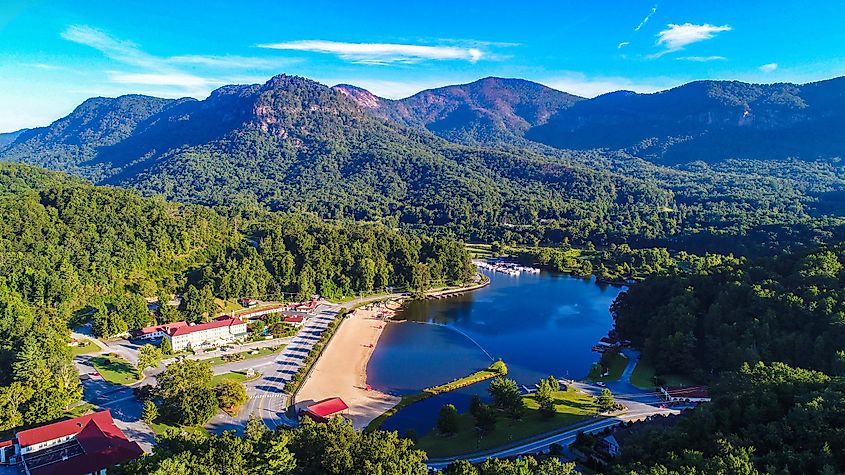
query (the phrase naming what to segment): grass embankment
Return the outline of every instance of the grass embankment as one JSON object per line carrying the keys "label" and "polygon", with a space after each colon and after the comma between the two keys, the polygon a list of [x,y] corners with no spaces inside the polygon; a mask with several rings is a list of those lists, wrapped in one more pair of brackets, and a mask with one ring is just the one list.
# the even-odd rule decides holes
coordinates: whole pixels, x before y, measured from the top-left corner
{"label": "grass embankment", "polygon": [[201,434],[205,434],[207,433],[206,429],[200,426],[189,426],[173,425],[163,422],[156,421],[151,423],[147,423],[156,435],[160,436],[165,434],[169,430],[175,430],[180,433],[185,432],[196,435]]}
{"label": "grass embankment", "polygon": [[499,362],[495,362],[488,368],[445,384],[425,389],[418,393],[402,396],[400,401],[392,408],[369,423],[365,430],[372,431],[379,429],[386,419],[393,415],[401,409],[415,403],[429,398],[439,394],[456,390],[503,374],[502,372],[494,368],[503,363]]}
{"label": "grass embankment", "polygon": [[[628,363],[628,358],[617,352],[609,355],[601,359],[607,364],[607,369],[599,365],[594,365],[591,369],[587,379],[597,382],[599,381],[606,382],[619,380]],[[602,376],[602,372],[606,369],[608,374],[606,376]]]}
{"label": "grass embankment", "polygon": [[[649,363],[640,358],[637,365],[632,372],[630,380],[631,384],[641,389],[653,389],[656,387],[655,383],[656,369]],[[657,377],[665,386],[686,386],[693,385],[696,383],[689,378],[681,375],[658,375]]]}
{"label": "grass embankment", "polygon": [[71,355],[75,356],[93,353],[99,351],[100,347],[88,339],[81,339],[76,346],[71,346]]}
{"label": "grass embankment", "polygon": [[91,357],[91,363],[104,380],[110,383],[118,385],[126,385],[139,381],[139,376],[135,367],[124,359],[114,354]]}
{"label": "grass embankment", "polygon": [[532,394],[522,397],[527,409],[522,419],[517,421],[512,420],[500,414],[494,429],[483,436],[476,430],[473,417],[467,412],[459,415],[458,431],[454,435],[442,436],[434,430],[424,436],[417,442],[416,447],[425,451],[432,458],[452,456],[472,453],[491,449],[537,436],[598,416],[597,408],[591,395],[572,388],[554,393],[556,413],[551,417],[544,417],[539,411],[539,406]]}
{"label": "grass embankment", "polygon": [[71,407],[65,412],[65,418],[70,419],[76,418],[86,414],[97,409],[95,405],[85,402],[79,404]]}
{"label": "grass embankment", "polygon": [[[212,366],[216,366],[229,363],[251,359],[274,354],[284,349],[285,345],[280,345],[278,346],[261,348],[227,355],[223,355],[203,360]],[[237,355],[243,355],[241,356],[235,356]]]}
{"label": "grass embankment", "polygon": [[241,383],[252,381],[257,379],[262,375],[258,372],[256,372],[251,376],[247,376],[246,372],[236,371],[231,372],[215,375],[213,375],[211,383],[213,387],[225,380],[229,380],[234,381]]}
{"label": "grass embankment", "polygon": [[493,255],[490,244],[472,244],[468,243],[464,245],[468,252],[473,259],[481,259],[493,257]]}

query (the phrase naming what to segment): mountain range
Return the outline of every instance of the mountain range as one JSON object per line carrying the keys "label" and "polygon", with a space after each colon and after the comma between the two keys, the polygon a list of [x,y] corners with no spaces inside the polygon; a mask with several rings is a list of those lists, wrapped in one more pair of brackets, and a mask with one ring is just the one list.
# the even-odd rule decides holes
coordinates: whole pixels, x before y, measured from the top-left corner
{"label": "mountain range", "polygon": [[[761,175],[759,164],[742,171],[744,178],[737,181],[735,162],[722,159],[745,158],[755,161],[792,157],[809,160],[841,156],[845,84],[844,78],[806,85],[756,85],[734,82],[700,81],[656,94],[617,92],[588,100],[521,79],[486,78],[472,83],[429,90],[401,100],[383,99],[355,86],[339,85],[331,88],[305,78],[279,75],[262,84],[224,86],[205,99],[164,99],[138,95],[89,99],[54,124],[0,138],[0,160],[33,164],[82,176],[96,183],[130,187],[176,200],[206,204],[261,206],[274,210],[314,212],[326,218],[393,219],[400,224],[427,228],[445,226],[466,238],[488,240],[530,231],[538,241],[599,240],[669,236],[684,227],[727,226],[723,213],[731,214],[730,223],[766,223],[811,213],[817,194],[840,190],[844,178],[840,169],[825,169],[825,180],[793,179],[803,166],[795,165],[788,172],[771,165],[771,175]],[[664,165],[704,161],[712,166],[689,165],[664,169]],[[744,221],[738,217],[757,207],[764,210]],[[705,213],[701,216],[680,218],[691,213]],[[684,215],[672,215],[682,206]]]}

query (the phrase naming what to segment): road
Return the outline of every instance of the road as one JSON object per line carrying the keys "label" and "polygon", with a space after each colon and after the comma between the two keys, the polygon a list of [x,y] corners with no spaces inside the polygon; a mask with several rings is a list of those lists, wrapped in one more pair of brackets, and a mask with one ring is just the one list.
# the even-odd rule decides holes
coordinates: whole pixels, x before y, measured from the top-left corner
{"label": "road", "polygon": [[441,470],[456,460],[467,460],[473,463],[478,463],[490,458],[497,458],[512,457],[524,454],[543,452],[548,451],[550,445],[559,444],[565,447],[572,443],[579,432],[597,432],[609,427],[625,422],[642,420],[652,415],[661,414],[677,414],[677,410],[657,408],[647,405],[648,409],[630,411],[624,414],[594,421],[594,422],[540,438],[532,441],[506,448],[473,454],[447,458],[429,460],[427,464],[430,469]]}

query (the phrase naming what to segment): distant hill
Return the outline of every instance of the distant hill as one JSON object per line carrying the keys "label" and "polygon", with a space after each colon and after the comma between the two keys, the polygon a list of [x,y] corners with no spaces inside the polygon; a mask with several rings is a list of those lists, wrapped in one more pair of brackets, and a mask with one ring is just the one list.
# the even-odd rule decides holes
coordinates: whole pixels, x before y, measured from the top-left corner
{"label": "distant hill", "polygon": [[569,107],[584,99],[528,80],[488,77],[471,83],[426,90],[405,99],[391,100],[380,98],[363,89],[347,85],[339,85],[334,88],[345,93],[362,107],[374,115],[410,126],[421,126],[449,140],[470,144],[494,144],[509,143],[521,137],[525,131],[532,127],[544,124],[554,114]]}
{"label": "distant hill", "polygon": [[733,158],[754,159],[776,159],[797,158],[805,160],[845,156],[845,134],[841,133],[845,124],[845,77],[805,85],[785,84],[760,85],[731,81],[698,81],[655,94],[639,94],[623,90],[576,103],[572,107],[560,110],[546,123],[527,130],[525,138],[559,148],[580,150],[597,149],[624,149],[630,153],[660,163],[685,163],[699,160],[710,162]]}
{"label": "distant hill", "polygon": [[18,136],[27,131],[29,129],[21,129],[16,131],[5,133],[0,133],[0,151],[6,147],[16,140]]}

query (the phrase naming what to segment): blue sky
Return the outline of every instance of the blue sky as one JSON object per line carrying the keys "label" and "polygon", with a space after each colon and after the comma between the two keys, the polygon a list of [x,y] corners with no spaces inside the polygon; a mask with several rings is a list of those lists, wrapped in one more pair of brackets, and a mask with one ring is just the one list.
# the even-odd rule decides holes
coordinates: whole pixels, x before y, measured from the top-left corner
{"label": "blue sky", "polygon": [[405,97],[426,88],[471,81],[485,76],[522,77],[586,97],[622,88],[650,93],[696,79],[736,79],[755,82],[807,82],[845,74],[845,2],[838,0],[803,2],[778,0],[714,1],[496,1],[359,2],[289,1],[127,1],[75,0],[26,1],[4,0],[0,6],[0,132],[47,124],[64,115],[88,97],[140,93],[168,97],[201,97],[222,84],[262,82],[277,73],[301,74],[329,85],[343,82],[359,85],[385,97]]}

